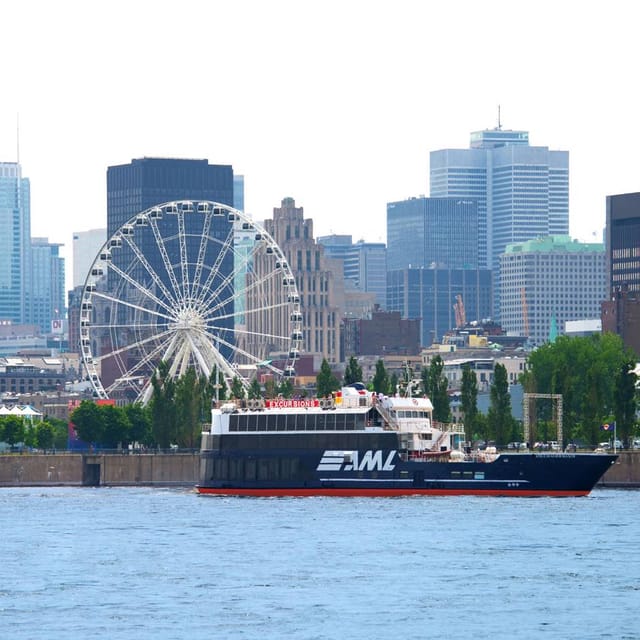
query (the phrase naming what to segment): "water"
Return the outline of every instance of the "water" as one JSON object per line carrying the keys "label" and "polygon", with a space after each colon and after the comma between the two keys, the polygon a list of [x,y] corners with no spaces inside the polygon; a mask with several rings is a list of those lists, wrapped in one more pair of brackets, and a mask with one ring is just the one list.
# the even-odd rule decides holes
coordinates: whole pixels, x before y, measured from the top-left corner
{"label": "water", "polygon": [[200,497],[191,491],[136,488],[31,488],[0,490],[0,638],[32,640],[70,638],[147,639],[208,639],[513,638],[640,638],[639,491],[595,490],[589,498],[508,498],[468,497],[376,499],[336,498],[269,499]]}

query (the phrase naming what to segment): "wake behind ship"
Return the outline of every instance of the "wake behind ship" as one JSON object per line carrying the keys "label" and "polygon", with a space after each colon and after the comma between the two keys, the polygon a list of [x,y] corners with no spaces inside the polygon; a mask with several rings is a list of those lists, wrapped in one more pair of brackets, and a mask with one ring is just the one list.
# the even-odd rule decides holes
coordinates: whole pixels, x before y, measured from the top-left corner
{"label": "wake behind ship", "polygon": [[200,482],[197,489],[202,494],[252,496],[393,496],[414,495],[583,496],[588,494],[617,456],[595,453],[499,453],[491,449],[481,452],[463,451],[464,433],[460,424],[444,425],[432,422],[432,404],[427,398],[379,397],[357,386],[344,388],[335,398],[295,400],[248,401],[245,408],[230,402],[213,409],[211,429],[202,435]]}

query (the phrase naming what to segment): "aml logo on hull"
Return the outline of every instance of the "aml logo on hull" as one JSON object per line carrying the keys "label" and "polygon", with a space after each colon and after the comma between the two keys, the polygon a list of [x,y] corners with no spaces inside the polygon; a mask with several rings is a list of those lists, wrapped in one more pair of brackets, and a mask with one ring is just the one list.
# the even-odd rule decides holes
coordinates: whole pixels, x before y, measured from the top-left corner
{"label": "aml logo on hull", "polygon": [[364,452],[360,460],[359,451],[331,451],[326,449],[317,467],[316,471],[392,471],[396,466],[392,463],[396,453],[395,450],[390,451],[385,459],[383,450],[369,450]]}

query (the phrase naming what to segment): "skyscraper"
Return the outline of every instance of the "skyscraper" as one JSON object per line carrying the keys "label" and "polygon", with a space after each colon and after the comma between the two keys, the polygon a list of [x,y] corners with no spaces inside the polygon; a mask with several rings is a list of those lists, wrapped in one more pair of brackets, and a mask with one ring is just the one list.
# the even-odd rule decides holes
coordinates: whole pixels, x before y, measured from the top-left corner
{"label": "skyscraper", "polygon": [[448,198],[431,198],[419,197],[387,204],[387,267],[388,271],[400,269],[435,267],[453,269],[476,269],[478,265],[477,220],[477,204],[474,199]]}
{"label": "skyscraper", "polygon": [[334,235],[318,237],[317,242],[325,247],[325,256],[343,261],[345,282],[350,281],[349,285],[361,292],[373,293],[375,297],[375,304],[382,308],[386,307],[386,245],[382,243],[371,243],[361,240],[354,244],[351,235]]}
{"label": "skyscraper", "polygon": [[107,231],[109,236],[136,214],[161,203],[177,200],[208,200],[234,206],[234,186],[233,171],[231,165],[211,165],[203,159],[143,158],[134,160],[129,164],[109,167],[107,171]]}
{"label": "skyscraper", "polygon": [[509,244],[501,258],[501,321],[503,329],[509,334],[527,336],[536,346],[547,342],[555,324],[558,334],[564,334],[566,321],[592,319],[600,317],[600,304],[606,295],[605,258],[604,246],[600,243],[583,243],[571,240],[570,236],[552,236],[519,243]]}
{"label": "skyscraper", "polygon": [[30,184],[28,178],[22,178],[21,166],[17,163],[0,163],[0,320],[9,320],[14,323],[29,323],[33,322],[32,299],[30,211]]}
{"label": "skyscraper", "polygon": [[640,357],[640,193],[618,194],[606,197],[606,263],[608,298],[602,305],[602,330],[616,333],[621,336],[626,346],[632,348]]}
{"label": "skyscraper", "polygon": [[529,132],[506,130],[499,128],[471,133],[470,149],[439,149],[430,153],[430,193],[432,197],[475,198],[478,203],[478,252],[480,268],[490,268],[497,272],[500,258],[508,243],[521,242],[541,236],[569,234],[569,153],[565,151],[554,151],[545,146],[529,146]]}
{"label": "skyscraper", "polygon": [[62,333],[62,322],[64,318],[65,300],[65,265],[64,258],[59,255],[59,247],[64,245],[56,243],[50,243],[47,238],[32,238],[32,256],[33,282],[32,297],[33,319],[34,324],[38,325],[43,334],[56,333]]}
{"label": "skyscraper", "polygon": [[73,232],[72,239],[73,277],[72,282],[73,288],[84,285],[89,270],[100,249],[107,240],[107,232],[105,228],[78,232]]}
{"label": "skyscraper", "polygon": [[[265,219],[265,227],[283,252],[296,280],[300,301],[300,308],[303,317],[302,328],[303,335],[302,348],[305,353],[319,354],[333,365],[341,360],[340,353],[341,310],[344,306],[344,290],[341,264],[336,260],[331,260],[325,256],[323,246],[316,242],[313,235],[313,220],[304,218],[302,207],[296,207],[294,198],[283,198],[280,207],[273,208],[273,219]],[[268,326],[275,325],[275,321],[260,320],[266,324],[262,327],[251,327],[251,331],[260,332],[271,331]]]}

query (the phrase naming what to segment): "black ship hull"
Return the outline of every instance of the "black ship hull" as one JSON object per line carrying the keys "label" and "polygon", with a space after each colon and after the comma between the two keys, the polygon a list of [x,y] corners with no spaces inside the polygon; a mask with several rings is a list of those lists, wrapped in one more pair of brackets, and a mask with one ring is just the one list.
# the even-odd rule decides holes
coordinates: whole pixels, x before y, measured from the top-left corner
{"label": "black ship hull", "polygon": [[201,478],[197,490],[203,494],[249,496],[360,496],[459,495],[524,496],[586,496],[616,459],[616,455],[569,453],[502,453],[489,462],[475,458],[452,462],[448,456],[430,456],[415,458],[398,447],[398,439],[394,433],[380,432],[376,433],[321,434],[225,434],[205,436],[201,457]]}

